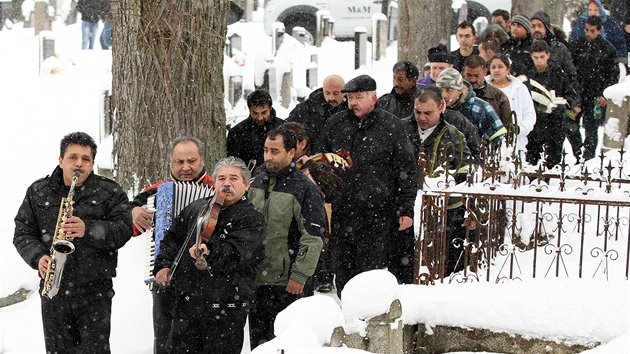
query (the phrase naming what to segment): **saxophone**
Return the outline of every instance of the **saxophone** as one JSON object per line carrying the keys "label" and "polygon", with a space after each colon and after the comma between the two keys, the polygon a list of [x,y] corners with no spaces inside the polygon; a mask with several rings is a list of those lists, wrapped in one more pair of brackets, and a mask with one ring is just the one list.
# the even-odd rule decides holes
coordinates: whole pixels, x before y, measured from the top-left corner
{"label": "saxophone", "polygon": [[67,256],[75,251],[75,245],[67,239],[66,233],[62,230],[61,225],[65,220],[73,215],[73,202],[74,189],[81,171],[76,170],[74,173],[67,198],[62,198],[51,249],[51,258],[48,262],[41,296],[46,296],[51,299],[58,293],[60,287],[62,275]]}

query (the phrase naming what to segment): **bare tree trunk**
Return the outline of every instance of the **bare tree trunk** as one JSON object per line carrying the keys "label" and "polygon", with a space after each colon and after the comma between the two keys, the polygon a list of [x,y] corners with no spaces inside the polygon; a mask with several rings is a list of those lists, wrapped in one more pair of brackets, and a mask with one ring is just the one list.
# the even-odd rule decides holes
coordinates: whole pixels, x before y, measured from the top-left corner
{"label": "bare tree trunk", "polygon": [[566,13],[567,3],[565,0],[548,0],[545,4],[545,11],[550,15],[551,23],[562,27],[563,23],[563,19]]}
{"label": "bare tree trunk", "polygon": [[512,16],[520,14],[523,14],[529,18],[536,12],[540,10],[545,8],[545,0],[513,0],[512,3],[512,13],[511,11]]}
{"label": "bare tree trunk", "polygon": [[115,102],[114,151],[117,179],[126,189],[132,187],[136,181],[141,189],[149,183],[169,176],[168,143],[181,135],[193,135],[206,144],[204,153],[206,165],[210,166],[225,154],[225,142],[226,138],[224,105],[223,54],[230,0],[205,1],[201,0],[112,0],[113,28],[113,94]]}
{"label": "bare tree trunk", "polygon": [[413,62],[420,68],[428,61],[427,55],[428,49],[437,45],[441,42],[443,42],[450,47],[450,40],[451,18],[452,14],[451,5],[451,0],[400,0],[398,3],[399,9],[398,60],[405,60]]}

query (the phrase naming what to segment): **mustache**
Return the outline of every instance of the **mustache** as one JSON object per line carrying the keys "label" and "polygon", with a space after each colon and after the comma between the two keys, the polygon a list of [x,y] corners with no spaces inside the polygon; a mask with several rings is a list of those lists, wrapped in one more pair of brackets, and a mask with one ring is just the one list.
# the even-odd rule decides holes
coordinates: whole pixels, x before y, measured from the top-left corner
{"label": "mustache", "polygon": [[85,172],[83,169],[79,168],[77,168],[73,169],[74,174],[75,173],[78,172],[82,174]]}
{"label": "mustache", "polygon": [[222,191],[226,193],[228,193],[235,194],[236,192],[234,188],[230,186],[224,186],[221,188],[221,192]]}

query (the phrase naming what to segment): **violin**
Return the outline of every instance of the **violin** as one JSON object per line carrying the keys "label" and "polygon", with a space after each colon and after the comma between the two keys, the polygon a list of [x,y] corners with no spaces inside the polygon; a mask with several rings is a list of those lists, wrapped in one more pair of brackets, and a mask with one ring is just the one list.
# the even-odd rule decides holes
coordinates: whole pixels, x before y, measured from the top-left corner
{"label": "violin", "polygon": [[222,189],[215,192],[213,197],[200,212],[197,221],[196,255],[195,265],[198,270],[206,270],[208,267],[207,262],[204,256],[201,246],[209,241],[216,226],[219,213],[224,203],[226,194]]}
{"label": "violin", "polygon": [[305,166],[306,162],[310,161],[319,162],[324,162],[329,165],[335,169],[339,170],[344,171],[352,167],[352,160],[348,151],[342,148],[335,153],[319,153],[311,156],[304,162],[299,161],[297,164],[298,169],[302,170]]}

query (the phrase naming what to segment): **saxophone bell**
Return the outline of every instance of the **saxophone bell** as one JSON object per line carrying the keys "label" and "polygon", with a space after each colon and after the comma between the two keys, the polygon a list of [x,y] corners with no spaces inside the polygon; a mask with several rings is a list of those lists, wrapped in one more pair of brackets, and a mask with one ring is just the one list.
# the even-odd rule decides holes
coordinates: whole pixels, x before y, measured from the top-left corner
{"label": "saxophone bell", "polygon": [[55,251],[59,253],[67,254],[71,254],[75,251],[75,247],[73,243],[67,240],[56,240],[53,244],[52,246]]}

